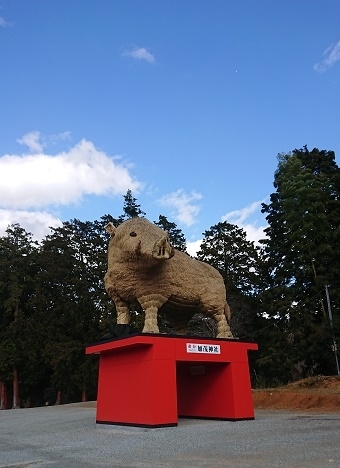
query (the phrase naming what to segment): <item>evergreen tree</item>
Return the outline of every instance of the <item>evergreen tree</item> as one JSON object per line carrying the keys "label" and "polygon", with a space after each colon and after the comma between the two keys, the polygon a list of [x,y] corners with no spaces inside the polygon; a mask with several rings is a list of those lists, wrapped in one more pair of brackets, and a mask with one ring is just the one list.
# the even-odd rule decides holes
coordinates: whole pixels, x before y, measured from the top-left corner
{"label": "evergreen tree", "polygon": [[217,269],[223,277],[226,285],[227,293],[227,299],[232,312],[231,326],[234,335],[244,338],[249,337],[254,332],[255,322],[257,319],[257,305],[256,298],[259,287],[260,259],[259,251],[254,245],[254,243],[247,240],[245,231],[237,226],[226,222],[220,222],[203,233],[204,237],[200,249],[197,255],[198,260],[205,261]]}
{"label": "evergreen tree", "polygon": [[253,242],[247,240],[245,231],[237,226],[226,222],[220,222],[204,232],[204,238],[197,254],[197,258],[210,264],[220,271],[225,280],[228,287],[238,289],[244,294],[251,295],[257,291],[258,287],[259,263],[259,252]]}
{"label": "evergreen tree", "polygon": [[330,328],[325,309],[325,285],[331,284],[333,293],[333,311],[335,318],[334,323],[337,333],[339,328],[340,232],[339,228],[340,210],[339,170],[334,159],[334,153],[315,149],[311,152],[305,147],[292,153],[278,155],[278,167],[274,177],[275,193],[271,194],[270,204],[263,204],[262,211],[267,214],[268,227],[265,231],[268,237],[262,241],[266,279],[261,297],[262,310],[280,331],[280,339],[275,347],[281,354],[284,349],[285,358],[274,353],[264,361],[263,370],[266,374],[269,365],[280,373],[280,367],[285,380],[304,377],[317,373],[329,374],[334,372],[334,357],[332,357]]}
{"label": "evergreen tree", "polygon": [[167,217],[159,214],[159,218],[158,222],[153,222],[158,226],[164,230],[168,232],[170,240],[174,248],[182,252],[186,252],[186,240],[184,235],[182,231],[177,226],[174,222],[168,221]]}
{"label": "evergreen tree", "polygon": [[137,204],[137,199],[132,195],[132,191],[128,188],[126,195],[124,195],[124,203],[123,208],[124,214],[119,216],[118,220],[119,224],[126,220],[135,217],[139,217],[139,216],[143,217],[146,213],[142,211],[139,204]]}
{"label": "evergreen tree", "polygon": [[30,378],[30,384],[34,386],[33,375],[37,371],[34,360],[38,353],[36,340],[34,340],[35,332],[31,325],[34,311],[30,304],[34,293],[34,280],[37,272],[36,255],[37,248],[36,243],[32,240],[32,236],[17,224],[13,224],[7,228],[5,237],[0,238],[0,368],[0,379],[3,391],[7,388],[12,390],[12,397],[2,397],[12,404],[13,408],[21,407],[21,400],[27,397],[25,391],[29,386],[27,381],[26,389],[18,384],[24,380],[24,372],[29,369],[34,373]]}
{"label": "evergreen tree", "polygon": [[104,290],[103,279],[106,268],[106,239],[103,235],[101,223],[82,222],[77,219],[69,222],[64,222],[63,226],[52,230],[52,234],[46,237],[43,243],[40,258],[40,272],[37,278],[37,287],[38,293],[36,306],[40,311],[41,319],[44,324],[44,357],[51,370],[51,383],[59,392],[59,399],[66,401],[78,401],[80,393],[84,395],[89,388],[89,381],[93,382],[89,391],[93,391],[96,369],[87,365],[84,353],[84,348],[87,343],[98,341],[101,335],[101,324],[105,319],[110,310],[114,311],[109,303],[109,298]]}

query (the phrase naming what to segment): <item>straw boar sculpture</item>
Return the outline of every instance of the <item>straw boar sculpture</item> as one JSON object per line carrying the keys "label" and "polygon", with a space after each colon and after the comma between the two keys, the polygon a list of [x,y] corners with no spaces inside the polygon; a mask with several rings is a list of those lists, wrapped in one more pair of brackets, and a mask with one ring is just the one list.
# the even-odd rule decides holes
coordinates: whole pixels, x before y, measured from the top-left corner
{"label": "straw boar sculpture", "polygon": [[229,325],[230,317],[230,310],[226,300],[226,291],[222,277],[218,271],[209,265],[192,258],[185,253],[174,249],[170,243],[168,233],[146,219],[137,217],[126,221],[117,227],[110,223],[105,227],[111,236],[108,248],[108,268],[105,278],[105,288],[115,304],[117,313],[117,324],[129,324],[130,320],[129,304],[137,300],[145,312],[144,333],[159,333],[157,318],[158,312],[164,313],[178,333],[183,333],[187,323],[195,312],[200,312],[215,319],[217,323],[217,338],[233,338]]}

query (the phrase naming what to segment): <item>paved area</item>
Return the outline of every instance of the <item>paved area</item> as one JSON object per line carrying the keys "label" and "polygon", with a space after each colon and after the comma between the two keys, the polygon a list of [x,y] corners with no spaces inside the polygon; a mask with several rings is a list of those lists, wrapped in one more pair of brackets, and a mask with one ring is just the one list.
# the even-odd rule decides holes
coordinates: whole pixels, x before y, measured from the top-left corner
{"label": "paved area", "polygon": [[340,467],[340,414],[310,414],[257,410],[255,420],[234,422],[179,419],[179,427],[155,429],[132,428],[117,426],[95,425],[95,408],[90,404],[74,404],[71,405],[0,411],[0,468],[77,468],[114,467],[137,468],[194,468],[233,467],[238,468],[253,467],[300,467]]}

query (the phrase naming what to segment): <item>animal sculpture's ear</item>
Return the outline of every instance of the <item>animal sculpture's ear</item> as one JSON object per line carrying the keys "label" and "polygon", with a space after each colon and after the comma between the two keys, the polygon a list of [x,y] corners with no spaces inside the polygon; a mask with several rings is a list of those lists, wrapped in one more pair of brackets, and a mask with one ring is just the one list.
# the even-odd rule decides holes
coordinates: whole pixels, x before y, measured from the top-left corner
{"label": "animal sculpture's ear", "polygon": [[114,237],[116,229],[116,227],[114,226],[112,222],[109,222],[105,227],[106,231],[113,237]]}

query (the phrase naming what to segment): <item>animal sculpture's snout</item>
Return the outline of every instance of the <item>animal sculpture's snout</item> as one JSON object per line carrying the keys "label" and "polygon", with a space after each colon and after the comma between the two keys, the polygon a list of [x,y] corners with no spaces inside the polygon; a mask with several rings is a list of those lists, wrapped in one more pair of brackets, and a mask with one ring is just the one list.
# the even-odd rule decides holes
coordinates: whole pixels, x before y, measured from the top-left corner
{"label": "animal sculpture's snout", "polygon": [[171,245],[167,236],[165,236],[155,243],[152,253],[152,257],[163,260],[164,259],[170,259],[174,254],[174,249]]}

